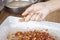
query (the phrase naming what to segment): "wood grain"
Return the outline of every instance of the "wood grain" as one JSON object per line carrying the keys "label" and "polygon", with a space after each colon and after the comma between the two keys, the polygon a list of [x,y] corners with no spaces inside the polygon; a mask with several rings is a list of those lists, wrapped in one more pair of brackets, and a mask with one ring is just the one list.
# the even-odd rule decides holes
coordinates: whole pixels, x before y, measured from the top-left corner
{"label": "wood grain", "polygon": [[60,23],[60,10],[57,10],[49,14],[46,18],[47,21],[50,21]]}
{"label": "wood grain", "polygon": [[21,17],[21,12],[16,14],[16,13],[11,12],[7,12],[5,9],[5,7],[0,13],[0,24],[9,16],[14,16]]}

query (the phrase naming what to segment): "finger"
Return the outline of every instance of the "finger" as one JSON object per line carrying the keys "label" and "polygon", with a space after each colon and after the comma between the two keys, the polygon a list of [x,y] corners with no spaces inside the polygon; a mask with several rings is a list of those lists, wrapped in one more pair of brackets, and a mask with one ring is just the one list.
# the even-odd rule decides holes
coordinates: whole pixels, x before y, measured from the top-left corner
{"label": "finger", "polygon": [[21,22],[26,21],[24,20],[26,19],[22,18],[18,20],[20,21],[18,22]]}
{"label": "finger", "polygon": [[40,21],[41,17],[42,17],[42,13],[39,11],[38,11],[34,13],[38,14],[35,19],[35,21]]}
{"label": "finger", "polygon": [[34,14],[31,18],[30,20],[33,21],[35,21],[35,19],[38,14]]}
{"label": "finger", "polygon": [[29,21],[34,14],[35,13],[30,13],[25,19],[25,21]]}
{"label": "finger", "polygon": [[26,16],[27,15],[34,10],[32,9],[34,8],[28,8],[22,15],[22,16]]}
{"label": "finger", "polygon": [[46,16],[42,14],[41,13],[40,20],[41,22]]}
{"label": "finger", "polygon": [[38,14],[35,19],[36,21],[40,21],[40,18],[41,14]]}

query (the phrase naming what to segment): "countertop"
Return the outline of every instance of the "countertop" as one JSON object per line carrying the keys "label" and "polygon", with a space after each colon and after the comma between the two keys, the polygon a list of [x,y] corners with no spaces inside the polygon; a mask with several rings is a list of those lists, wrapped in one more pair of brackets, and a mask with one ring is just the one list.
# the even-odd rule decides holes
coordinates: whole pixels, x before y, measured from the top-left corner
{"label": "countertop", "polygon": [[[50,13],[46,18],[45,17],[46,21],[50,21],[60,23],[60,10],[57,10],[57,11]],[[9,16],[14,16],[21,17],[21,13],[23,12],[18,13],[18,14],[11,12],[11,13],[7,11],[6,11],[5,7],[0,13],[0,24]]]}

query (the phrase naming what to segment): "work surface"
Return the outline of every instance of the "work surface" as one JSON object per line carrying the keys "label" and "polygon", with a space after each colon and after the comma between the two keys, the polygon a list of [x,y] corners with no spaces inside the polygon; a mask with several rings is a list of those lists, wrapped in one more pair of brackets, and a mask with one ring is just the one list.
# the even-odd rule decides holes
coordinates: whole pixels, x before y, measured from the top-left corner
{"label": "work surface", "polygon": [[0,24],[9,16],[16,16],[20,17],[21,16],[19,12],[18,14],[11,12],[11,13],[6,11],[5,8],[0,12]]}
{"label": "work surface", "polygon": [[[7,12],[5,9],[5,7],[0,13],[0,24],[9,16],[16,16],[21,17],[21,15],[20,14],[22,13],[20,13],[16,14],[11,12],[12,13]],[[57,11],[52,13],[47,16],[46,19],[48,21],[56,22],[60,23],[60,10]]]}

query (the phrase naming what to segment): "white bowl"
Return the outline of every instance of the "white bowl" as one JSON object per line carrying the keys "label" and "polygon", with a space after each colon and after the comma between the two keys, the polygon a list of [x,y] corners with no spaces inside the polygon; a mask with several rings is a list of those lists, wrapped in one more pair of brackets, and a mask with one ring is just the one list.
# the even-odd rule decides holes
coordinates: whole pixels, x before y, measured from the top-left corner
{"label": "white bowl", "polygon": [[[48,33],[49,31],[50,35],[54,36],[56,39],[56,40],[60,40],[60,23],[56,23],[44,21],[38,22],[33,21],[25,22],[19,22],[19,18],[20,19],[22,18],[14,17],[11,16],[9,17],[1,24],[0,31],[0,40],[8,40],[6,38],[8,33],[13,33],[17,31],[23,31],[21,32],[27,31],[40,30],[46,31],[44,30],[47,29],[48,29]],[[57,37],[55,37],[55,36],[56,36]]]}

